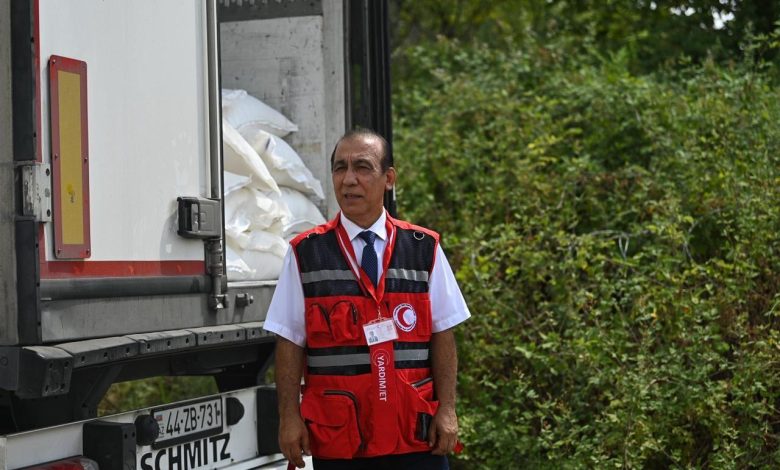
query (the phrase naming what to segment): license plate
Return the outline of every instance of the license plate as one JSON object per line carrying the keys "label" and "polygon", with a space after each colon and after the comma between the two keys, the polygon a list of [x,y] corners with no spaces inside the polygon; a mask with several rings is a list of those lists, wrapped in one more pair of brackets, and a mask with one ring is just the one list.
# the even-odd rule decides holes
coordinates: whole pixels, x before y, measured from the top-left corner
{"label": "license plate", "polygon": [[159,436],[152,445],[152,448],[157,449],[200,438],[220,434],[223,428],[223,407],[221,396],[167,407],[156,408],[151,412],[159,427]]}

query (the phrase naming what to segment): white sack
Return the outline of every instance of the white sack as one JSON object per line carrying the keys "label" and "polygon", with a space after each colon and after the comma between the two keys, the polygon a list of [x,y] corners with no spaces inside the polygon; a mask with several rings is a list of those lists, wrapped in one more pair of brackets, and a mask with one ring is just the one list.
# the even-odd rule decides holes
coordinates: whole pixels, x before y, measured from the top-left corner
{"label": "white sack", "polygon": [[230,172],[224,171],[223,176],[224,187],[223,194],[226,196],[232,192],[242,188],[248,185],[251,179],[249,176],[242,175],[238,175]]}
{"label": "white sack", "polygon": [[252,186],[261,190],[279,193],[279,188],[267,168],[263,161],[257,153],[235,129],[228,122],[223,119],[223,147],[224,153],[223,158],[225,171],[250,177]]}
{"label": "white sack", "polygon": [[296,234],[304,232],[327,221],[314,203],[302,193],[293,189],[282,187],[284,188],[280,188],[282,193],[279,199],[288,212],[288,216],[282,219],[282,237],[286,239]]}
{"label": "white sack", "polygon": [[226,196],[224,201],[225,209],[225,230],[227,236],[235,236],[249,229],[251,223],[248,217],[244,213],[239,211],[246,205],[254,199],[251,188],[242,188],[242,189],[232,192]]}
{"label": "white sack", "polygon": [[226,259],[227,275],[229,280],[233,281],[248,280],[253,278],[255,274],[255,270],[251,269],[243,260],[237,252],[228,245],[226,245]]}
{"label": "white sack", "polygon": [[[234,240],[240,249],[247,251],[254,251],[271,253],[283,258],[286,253],[288,244],[283,238],[273,233],[261,230],[255,230],[239,234]],[[250,264],[250,267],[257,268]]]}
{"label": "white sack", "polygon": [[223,117],[234,127],[240,131],[261,129],[279,137],[283,137],[292,132],[298,131],[298,127],[282,114],[258,99],[250,95],[245,90],[232,90],[222,89],[222,105]]}
{"label": "white sack", "polygon": [[252,268],[253,272],[251,276],[251,280],[277,280],[281,274],[283,263],[283,257],[280,257],[273,253],[248,250],[238,250],[242,260]]}
{"label": "white sack", "polygon": [[243,250],[229,242],[226,247],[227,268],[228,280],[233,281],[256,280],[273,280],[278,279],[281,273],[283,262],[283,257],[279,257],[274,253],[249,250]]}
{"label": "white sack", "polygon": [[252,188],[242,188],[228,195],[225,199],[225,229],[227,235],[236,238],[240,234],[249,230],[268,230],[271,226],[282,224],[284,220],[288,220],[292,217],[286,205],[280,201],[280,196],[269,192],[262,192]]}
{"label": "white sack", "polygon": [[259,129],[242,129],[238,131],[260,156],[271,174],[279,186],[285,186],[315,196],[321,200],[324,200],[324,193],[320,182],[305,165],[296,151],[283,139]]}

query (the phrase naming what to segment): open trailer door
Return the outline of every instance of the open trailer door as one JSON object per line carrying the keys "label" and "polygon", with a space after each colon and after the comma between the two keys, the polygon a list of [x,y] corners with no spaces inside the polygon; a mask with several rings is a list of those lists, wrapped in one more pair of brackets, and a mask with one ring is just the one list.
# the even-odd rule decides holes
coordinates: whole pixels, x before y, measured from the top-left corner
{"label": "open trailer door", "polygon": [[[217,63],[216,48],[210,48],[209,21],[205,2],[105,2],[94,0],[73,3],[48,0],[12,1],[13,105],[13,160],[22,170],[22,213],[15,222],[15,259],[17,279],[16,327],[0,332],[2,344],[38,344],[223,323],[234,320],[221,315],[207,297],[216,289],[211,275],[220,276],[221,252],[208,244],[219,244],[222,231],[218,69],[209,62]],[[196,203],[179,212],[182,196]],[[178,221],[182,213],[189,217],[187,228]]]}

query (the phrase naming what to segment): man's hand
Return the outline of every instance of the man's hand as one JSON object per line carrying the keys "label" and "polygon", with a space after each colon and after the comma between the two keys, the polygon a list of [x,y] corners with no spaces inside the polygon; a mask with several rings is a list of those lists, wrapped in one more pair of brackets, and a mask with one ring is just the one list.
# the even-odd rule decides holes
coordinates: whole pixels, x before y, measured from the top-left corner
{"label": "man's hand", "polygon": [[429,445],[432,449],[432,454],[437,455],[445,455],[451,453],[454,449],[457,441],[458,429],[458,425],[456,413],[454,407],[442,407],[440,406],[431,423],[429,430]]}
{"label": "man's hand", "polygon": [[276,348],[275,377],[276,381],[280,420],[279,433],[279,441],[280,449],[288,460],[299,468],[304,468],[305,464],[302,457],[302,451],[310,456],[310,451],[308,431],[300,415],[300,409],[299,402],[301,377],[303,368],[304,352],[303,348],[282,337],[278,337]]}
{"label": "man's hand", "polygon": [[303,459],[302,454],[311,455],[309,441],[308,431],[302,419],[298,415],[286,417],[280,417],[279,440],[280,449],[286,458],[298,468],[304,468],[305,464]]}
{"label": "man's hand", "polygon": [[432,449],[432,454],[439,455],[445,455],[453,451],[457,443],[458,425],[455,407],[456,395],[457,351],[453,331],[450,329],[431,335],[432,372],[435,392],[439,401],[439,406],[429,428],[429,445]]}

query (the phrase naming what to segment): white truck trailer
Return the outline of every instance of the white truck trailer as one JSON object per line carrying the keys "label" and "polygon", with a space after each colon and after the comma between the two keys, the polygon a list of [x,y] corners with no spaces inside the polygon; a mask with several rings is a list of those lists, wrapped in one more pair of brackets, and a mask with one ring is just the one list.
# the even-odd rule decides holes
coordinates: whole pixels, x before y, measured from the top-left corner
{"label": "white truck trailer", "polygon": [[[288,139],[325,188],[326,199],[318,204],[327,217],[337,209],[329,184],[329,153],[344,130],[359,126],[375,129],[390,139],[387,3],[373,0],[0,0],[0,470],[26,468],[176,469],[257,468],[279,459],[274,385],[262,383],[274,351],[274,340],[261,327],[276,281],[231,281],[226,277],[220,89],[244,89],[288,116],[300,129]],[[220,394],[98,419],[96,407],[112,383],[157,376],[212,375]]]}

